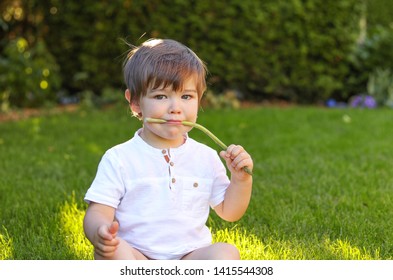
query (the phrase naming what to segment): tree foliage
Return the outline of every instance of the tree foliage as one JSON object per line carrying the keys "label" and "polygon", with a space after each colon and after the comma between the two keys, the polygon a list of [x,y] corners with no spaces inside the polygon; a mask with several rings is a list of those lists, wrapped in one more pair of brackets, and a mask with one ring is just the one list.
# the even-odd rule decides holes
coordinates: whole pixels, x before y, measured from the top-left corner
{"label": "tree foliage", "polygon": [[11,1],[3,1],[0,7],[3,11],[19,3],[25,15],[20,18],[4,18],[4,11],[1,22],[2,30],[8,35],[0,43],[0,48],[4,49],[12,37],[23,36],[33,47],[39,39],[45,42],[49,55],[55,57],[54,65],[58,65],[62,82],[61,87],[71,94],[87,91],[100,95],[103,89],[110,87],[124,89],[122,78],[122,62],[131,45],[137,45],[149,38],[172,38],[180,41],[192,48],[207,64],[209,71],[209,87],[215,92],[222,92],[233,88],[249,99],[279,98],[308,103],[320,101],[332,96],[344,98],[352,94],[355,88],[365,86],[363,81],[347,81],[353,78],[354,51],[360,34],[359,23],[362,16],[362,1],[354,0],[329,1],[317,0],[260,1],[246,0],[211,1],[203,0],[119,0],[109,1],[101,0],[71,1],[49,0]]}

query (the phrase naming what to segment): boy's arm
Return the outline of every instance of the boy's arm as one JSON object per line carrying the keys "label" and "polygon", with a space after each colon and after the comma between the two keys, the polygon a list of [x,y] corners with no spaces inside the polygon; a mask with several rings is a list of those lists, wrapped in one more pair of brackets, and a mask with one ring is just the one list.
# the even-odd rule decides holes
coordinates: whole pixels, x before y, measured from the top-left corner
{"label": "boy's arm", "polygon": [[103,257],[108,257],[112,255],[116,249],[119,242],[116,238],[117,231],[119,226],[117,222],[114,222],[115,209],[112,207],[104,205],[97,203],[91,202],[89,205],[84,218],[84,229],[86,236],[95,248],[95,252]]}
{"label": "boy's arm", "polygon": [[252,176],[247,173],[242,168],[246,165],[251,171],[253,168],[253,162],[249,154],[240,146],[230,145],[226,151],[222,151],[220,154],[225,160],[228,168],[231,173],[231,181],[225,193],[224,201],[215,207],[214,209],[221,218],[227,221],[237,221],[243,216],[249,204],[252,190]]}

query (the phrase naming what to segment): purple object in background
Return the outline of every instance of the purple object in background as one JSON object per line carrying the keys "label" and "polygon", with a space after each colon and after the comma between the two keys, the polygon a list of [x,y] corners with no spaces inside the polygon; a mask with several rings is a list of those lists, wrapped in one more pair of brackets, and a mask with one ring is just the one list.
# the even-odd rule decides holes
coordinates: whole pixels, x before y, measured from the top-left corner
{"label": "purple object in background", "polygon": [[377,103],[375,99],[372,96],[368,95],[354,95],[350,100],[350,106],[353,107],[371,108],[375,108],[377,107]]}

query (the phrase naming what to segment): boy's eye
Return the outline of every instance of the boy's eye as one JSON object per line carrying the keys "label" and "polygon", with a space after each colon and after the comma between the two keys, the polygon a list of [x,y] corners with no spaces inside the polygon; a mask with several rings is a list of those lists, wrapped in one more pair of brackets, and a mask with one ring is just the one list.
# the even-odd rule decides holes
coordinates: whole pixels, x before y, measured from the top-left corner
{"label": "boy's eye", "polygon": [[192,95],[190,95],[184,94],[186,95],[182,95],[182,99],[184,99],[188,100],[192,98]]}
{"label": "boy's eye", "polygon": [[164,95],[156,95],[155,94],[154,99],[161,100],[166,98],[166,96]]}

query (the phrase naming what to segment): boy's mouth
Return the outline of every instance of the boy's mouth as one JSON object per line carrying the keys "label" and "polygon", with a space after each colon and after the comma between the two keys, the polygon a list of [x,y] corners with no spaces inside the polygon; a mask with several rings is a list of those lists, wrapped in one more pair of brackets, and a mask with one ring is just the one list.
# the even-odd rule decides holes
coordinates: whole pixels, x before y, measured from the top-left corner
{"label": "boy's mouth", "polygon": [[182,121],[178,120],[167,120],[166,123],[168,124],[177,125],[181,125],[182,123]]}

